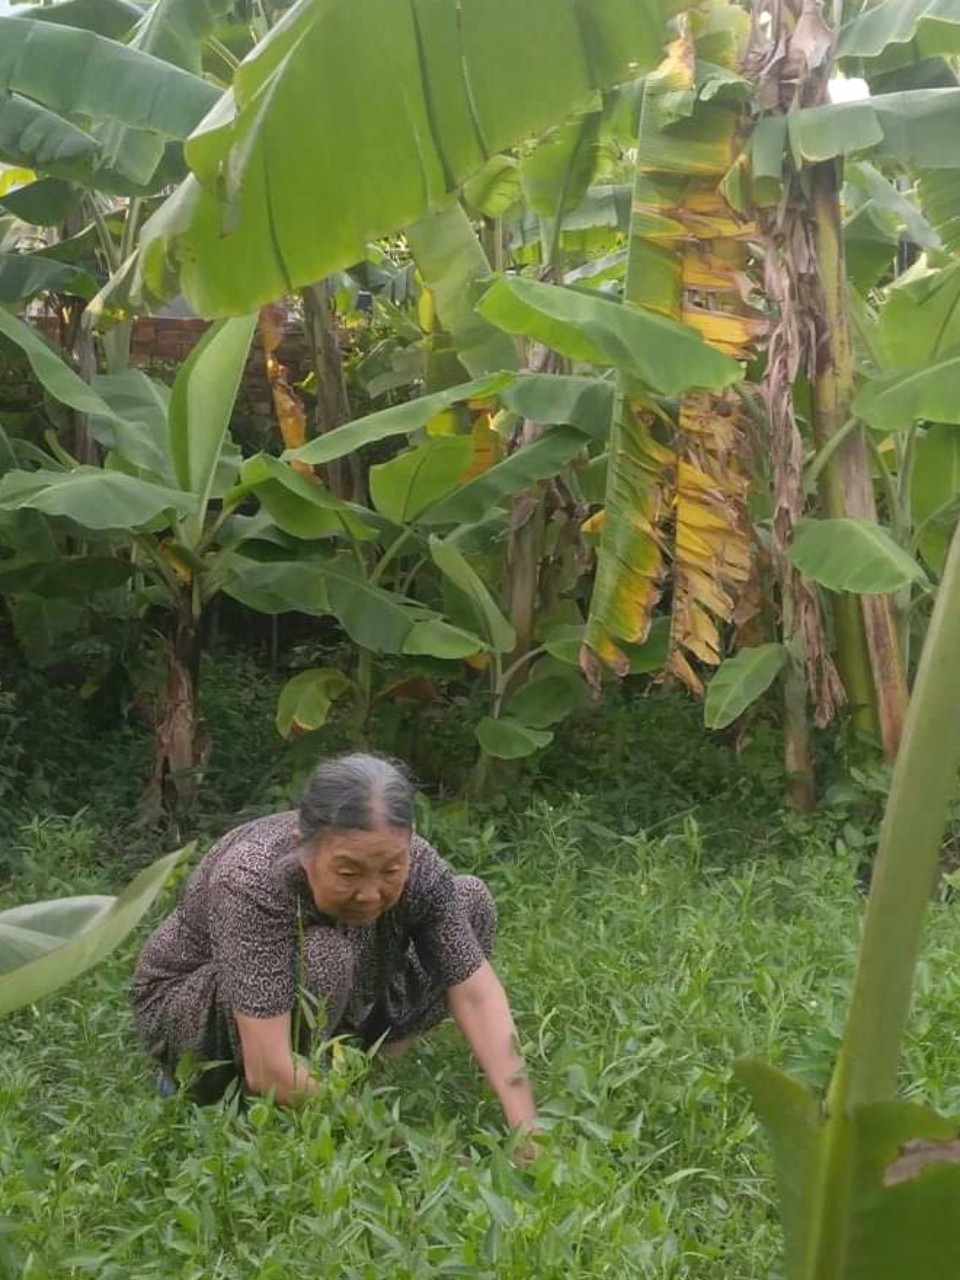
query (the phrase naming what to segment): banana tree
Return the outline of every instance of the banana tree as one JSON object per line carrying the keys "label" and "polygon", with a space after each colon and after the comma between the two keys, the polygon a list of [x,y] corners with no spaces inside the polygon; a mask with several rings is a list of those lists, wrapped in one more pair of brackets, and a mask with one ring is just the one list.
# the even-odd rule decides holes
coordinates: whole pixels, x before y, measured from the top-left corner
{"label": "banana tree", "polygon": [[[876,523],[876,505],[871,475],[871,449],[855,407],[856,382],[840,215],[840,193],[844,161],[867,153],[882,169],[936,172],[946,179],[960,160],[954,123],[960,97],[954,78],[942,88],[902,89],[909,80],[891,78],[897,67],[906,72],[916,53],[903,47],[929,20],[938,21],[930,5],[878,6],[853,19],[840,35],[829,27],[816,4],[756,8],[754,30],[765,33],[752,51],[752,65],[762,97],[774,110],[760,121],[749,148],[753,200],[762,208],[774,265],[783,318],[778,334],[788,359],[770,389],[776,403],[789,403],[791,367],[810,370],[813,436],[825,464],[818,468],[822,503],[830,519]],[[857,601],[846,592],[834,597],[839,662],[857,722],[880,736],[888,757],[895,752],[905,705],[904,668],[893,598],[871,591]],[[864,102],[826,103],[827,85],[839,51],[846,69],[866,73],[880,91]],[[781,49],[790,47],[793,56],[784,62]]]}
{"label": "banana tree", "polygon": [[[117,580],[130,582],[129,604],[136,612],[161,611],[166,674],[155,727],[156,751],[147,801],[155,806],[163,796],[176,808],[191,803],[208,750],[199,712],[198,691],[202,611],[222,584],[221,557],[226,553],[220,541],[225,519],[220,500],[236,476],[240,457],[229,437],[229,420],[256,320],[247,316],[211,327],[181,369],[171,390],[136,371],[96,378],[89,386],[62,361],[29,326],[0,309],[0,332],[24,351],[38,379],[56,400],[87,416],[91,430],[107,454],[103,467],[78,465],[51,438],[52,454],[33,454],[34,467],[10,469],[0,480],[0,513],[33,512],[97,553],[87,566],[91,591],[117,586]],[[59,555],[56,541],[46,555],[24,550],[3,561],[0,576],[16,593],[60,594],[50,557]]]}
{"label": "banana tree", "polygon": [[[373,658],[392,654],[414,662],[424,657],[461,680],[465,660],[486,673],[490,686],[488,712],[476,730],[483,752],[510,759],[530,754],[548,744],[552,736],[548,729],[577,705],[584,691],[574,662],[560,672],[540,666],[540,677],[552,676],[552,702],[510,702],[507,693],[515,635],[503,609],[498,583],[499,547],[507,533],[508,505],[516,493],[556,475],[605,436],[609,422],[609,399],[597,402],[597,384],[584,379],[559,380],[501,373],[421,398],[348,424],[285,454],[286,462],[260,455],[244,463],[238,490],[256,494],[266,514],[287,536],[307,541],[338,531],[346,535],[349,549],[313,559],[322,600],[316,603],[337,619],[359,652],[352,681],[329,669],[308,670],[295,676],[281,697],[277,720],[282,732],[297,733],[322,726],[334,698],[353,689],[361,728],[373,699]],[[361,448],[400,436],[408,441],[392,458],[369,469],[370,509],[344,504],[301,469],[324,466]],[[490,448],[490,419],[532,405],[552,424],[537,442],[504,457]],[[227,588],[257,608],[265,605],[259,593],[276,591],[267,564],[253,577],[249,569]],[[300,608],[296,593],[290,593],[287,608]],[[558,618],[543,619],[545,634]],[[549,651],[546,641],[529,660]]]}
{"label": "banana tree", "polygon": [[[763,327],[741,297],[748,284],[746,243],[765,235],[765,280],[752,285],[775,306],[764,395],[765,415],[747,390],[747,405],[764,430],[764,454],[773,466],[773,526],[787,643],[736,659],[707,706],[708,724],[727,724],[784,671],[787,685],[789,771],[797,781],[797,799],[809,804],[812,786],[806,749],[803,674],[808,671],[818,723],[825,723],[847,694],[858,709],[860,726],[875,726],[889,754],[895,751],[905,698],[903,667],[888,582],[901,588],[923,576],[878,528],[871,474],[872,449],[851,406],[856,387],[852,379],[836,192],[806,207],[801,169],[868,152],[879,165],[952,170],[958,158],[955,140],[944,136],[958,101],[954,88],[893,94],[866,102],[808,107],[808,72],[822,95],[834,40],[821,22],[817,5],[789,6],[759,7],[751,28],[756,42],[745,61],[744,20],[737,6],[705,4],[690,9],[686,29],[662,67],[642,87],[633,232],[627,261],[628,295],[653,310],[687,320],[721,348],[743,358],[754,354]],[[593,651],[616,662],[614,640],[640,634],[649,622],[662,568],[662,511],[678,516],[674,577],[685,573],[683,546],[697,548],[691,568],[700,599],[675,598],[675,639],[687,630],[698,663],[716,664],[722,652],[716,623],[736,616],[737,575],[747,574],[727,557],[738,541],[735,491],[739,467],[707,465],[702,428],[712,415],[699,413],[693,438],[699,469],[712,478],[699,491],[712,513],[670,499],[674,461],[662,428],[635,428],[627,457],[614,450],[607,480],[611,497],[621,487],[628,501],[606,513],[592,613]],[[813,371],[813,434],[821,449],[816,466],[833,535],[848,536],[847,553],[868,557],[841,575],[821,573],[807,535],[800,569],[789,550],[806,503],[802,443],[793,385],[806,369]],[[839,684],[819,620],[816,583],[831,589],[845,689]],[[776,71],[802,76],[786,115],[777,104],[797,86],[776,88]],[[758,95],[762,106],[775,109],[752,130],[745,110]],[[672,648],[671,666],[692,683],[700,677],[677,660],[683,641]],[[836,307],[812,295],[826,280],[839,291]],[[735,401],[722,416],[727,435],[744,416]],[[846,380],[840,393],[829,379],[825,351]],[[628,606],[618,618],[611,606],[618,586]],[[832,317],[815,349],[808,344],[825,316]],[[880,543],[882,565],[877,573],[865,572]],[[799,265],[787,251],[802,243],[808,251]],[[772,227],[773,210],[794,228]],[[846,32],[846,49],[857,51],[855,34]],[[792,39],[793,59],[777,61]],[[682,409],[673,429],[684,440]],[[819,249],[829,245],[832,267]],[[750,228],[757,207],[761,226]],[[682,533],[688,515],[692,537]]]}

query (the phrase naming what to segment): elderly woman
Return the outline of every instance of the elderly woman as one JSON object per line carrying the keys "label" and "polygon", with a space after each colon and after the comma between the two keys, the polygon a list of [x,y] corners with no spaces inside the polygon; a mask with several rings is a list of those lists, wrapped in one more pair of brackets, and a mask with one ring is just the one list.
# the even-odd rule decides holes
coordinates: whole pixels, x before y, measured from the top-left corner
{"label": "elderly woman", "polygon": [[326,1037],[349,1033],[368,1046],[382,1039],[395,1050],[451,1013],[500,1101],[508,1125],[526,1130],[535,1126],[535,1112],[506,995],[490,963],[497,916],[491,895],[480,879],[457,875],[427,842],[413,834],[413,787],[401,767],[373,755],[355,754],[321,763],[309,780],[298,810],[255,820],[226,835],[205,856],[188,881],[177,906],[152,935],[139,958],[132,989],[134,1017],[143,1042],[169,1074],[184,1057],[205,1069],[193,1089],[198,1102],[216,1100],[234,1079],[255,1093],[272,1092],[281,1103],[296,1104],[323,1088],[299,1056],[309,1050],[309,1028],[319,1003]]}

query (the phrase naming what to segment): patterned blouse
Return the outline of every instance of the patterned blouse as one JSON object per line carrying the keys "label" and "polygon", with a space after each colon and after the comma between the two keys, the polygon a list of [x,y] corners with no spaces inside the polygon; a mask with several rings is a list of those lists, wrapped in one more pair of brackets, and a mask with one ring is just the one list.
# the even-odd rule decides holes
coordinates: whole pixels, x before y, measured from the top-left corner
{"label": "patterned blouse", "polygon": [[376,1001],[389,1019],[401,1021],[408,1001],[411,969],[421,975],[423,985],[442,990],[465,981],[481,967],[485,955],[458,898],[453,870],[423,838],[413,837],[408,881],[397,903],[369,926],[347,926],[336,923],[316,908],[296,852],[300,839],[295,811],[256,820],[225,835],[203,858],[184,886],[178,905],[147,941],[138,962],[131,991],[137,1028],[151,1052],[170,1062],[186,1047],[208,1059],[236,1044],[231,1012],[264,1019],[293,1011],[304,978],[300,968],[301,942],[314,930],[348,930],[359,957],[352,1008],[370,1010]]}

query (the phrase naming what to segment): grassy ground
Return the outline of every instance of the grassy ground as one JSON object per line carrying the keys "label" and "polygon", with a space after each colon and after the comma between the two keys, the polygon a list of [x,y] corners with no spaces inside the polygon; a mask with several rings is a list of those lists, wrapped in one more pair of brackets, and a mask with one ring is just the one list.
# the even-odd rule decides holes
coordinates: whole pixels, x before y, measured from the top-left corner
{"label": "grassy ground", "polygon": [[[444,1028],[401,1063],[372,1062],[348,1048],[328,1074],[324,1099],[296,1116],[257,1102],[246,1114],[156,1098],[150,1066],[134,1044],[124,998],[134,947],[41,1007],[4,1022],[0,1050],[0,1277],[198,1280],[374,1280],[456,1275],[492,1280],[651,1277],[673,1280],[772,1280],[778,1273],[778,1235],[764,1144],[728,1073],[737,1054],[762,1055],[823,1083],[834,1052],[851,967],[858,909],[856,825],[826,817],[813,824],[775,812],[776,779],[765,752],[739,761],[698,735],[680,702],[656,697],[585,721],[510,804],[480,818],[442,804],[424,808],[423,827],[460,870],[480,872],[495,890],[502,914],[499,965],[512,996],[549,1131],[537,1163],[522,1172],[511,1163],[495,1106],[451,1028]],[[103,851],[118,844],[114,805],[128,782],[95,785],[85,815],[23,820],[7,834],[8,900],[117,882]],[[953,1028],[960,1014],[960,980],[954,964],[956,908],[936,904],[907,1061],[909,1088],[947,1110],[960,1110]],[[255,759],[262,786],[241,785],[242,748],[237,744],[228,794],[214,788],[207,815],[212,830],[224,810],[277,801],[280,776]]]}

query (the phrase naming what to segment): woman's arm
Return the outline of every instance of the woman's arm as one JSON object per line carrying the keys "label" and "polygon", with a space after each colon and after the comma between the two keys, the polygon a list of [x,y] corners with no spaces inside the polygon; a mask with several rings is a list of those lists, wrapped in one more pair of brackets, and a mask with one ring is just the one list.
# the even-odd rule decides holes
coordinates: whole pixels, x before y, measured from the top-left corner
{"label": "woman's arm", "polygon": [[508,1125],[529,1131],[536,1127],[536,1109],[524,1062],[519,1052],[516,1030],[505,991],[491,965],[486,960],[468,980],[447,989],[447,1004],[453,1017],[500,1102]]}
{"label": "woman's arm", "polygon": [[290,1039],[291,1020],[289,1014],[268,1018],[254,1018],[235,1012],[234,1016],[241,1041],[246,1086],[251,1091],[260,1094],[273,1093],[277,1101],[284,1105],[300,1105],[311,1095],[318,1091],[318,1082],[293,1055]]}

